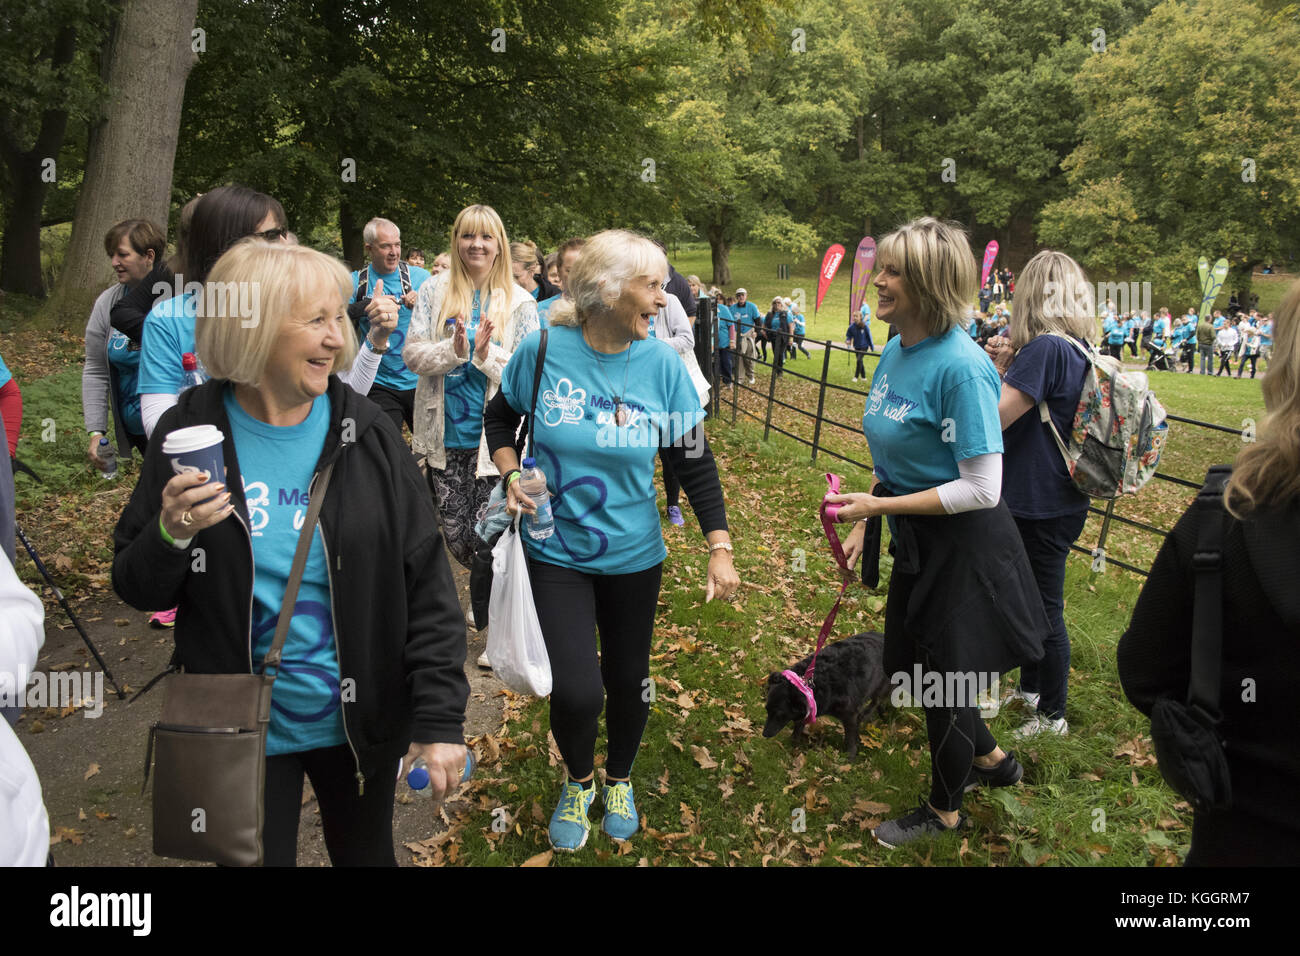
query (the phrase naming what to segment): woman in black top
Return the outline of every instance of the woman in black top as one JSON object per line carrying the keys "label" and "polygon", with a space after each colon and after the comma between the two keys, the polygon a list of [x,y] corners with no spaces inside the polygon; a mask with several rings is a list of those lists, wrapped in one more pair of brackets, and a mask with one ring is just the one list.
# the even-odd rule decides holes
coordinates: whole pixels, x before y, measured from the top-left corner
{"label": "woman in black top", "polygon": [[[1238,454],[1224,500],[1230,514],[1222,536],[1222,611],[1223,633],[1219,704],[1233,795],[1229,810],[1195,813],[1188,865],[1295,865],[1300,862],[1300,826],[1294,809],[1300,786],[1300,751],[1295,738],[1300,712],[1300,591],[1294,584],[1300,556],[1300,282],[1292,285],[1277,312],[1276,361],[1262,385],[1267,414],[1260,424],[1258,439]],[[1194,504],[1181,518],[1160,549],[1118,649],[1119,676],[1126,694],[1137,709],[1149,716],[1159,696],[1185,700],[1188,690],[1195,593],[1194,563],[1200,518]]]}

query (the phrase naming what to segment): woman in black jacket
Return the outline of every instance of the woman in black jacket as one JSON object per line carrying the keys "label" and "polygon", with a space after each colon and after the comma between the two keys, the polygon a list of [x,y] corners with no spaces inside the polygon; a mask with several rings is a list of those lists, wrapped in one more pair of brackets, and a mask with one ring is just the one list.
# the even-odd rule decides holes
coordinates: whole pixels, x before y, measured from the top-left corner
{"label": "woman in black jacket", "polygon": [[[425,758],[437,799],[454,788],[467,759],[461,732],[468,687],[463,673],[465,626],[427,488],[398,432],[376,406],[343,385],[334,373],[350,364],[358,348],[344,308],[352,286],[342,264],[310,249],[249,239],[236,244],[212,267],[210,282],[248,283],[262,293],[253,321],[232,311],[198,318],[196,348],[213,378],[184,394],[159,422],[161,438],[149,445],[139,482],[115,530],[114,590],[141,610],[178,606],[173,663],[195,673],[245,673],[260,667],[273,634],[309,494],[323,466],[334,463],[274,686],[266,765],[264,845],[267,865],[294,865],[304,772],[319,797],[327,849],[335,865],[393,865],[392,814],[397,760]],[[170,431],[200,424],[214,425],[222,432],[225,475],[175,474],[162,446]]]}
{"label": "woman in black jacket", "polygon": [[[1219,700],[1232,792],[1230,809],[1195,813],[1187,865],[1295,865],[1300,862],[1300,826],[1295,815],[1296,793],[1300,791],[1300,752],[1295,735],[1300,713],[1300,594],[1295,585],[1295,569],[1300,562],[1300,283],[1293,284],[1278,309],[1275,361],[1262,385],[1267,414],[1260,424],[1257,439],[1238,455],[1223,499],[1229,512],[1222,537],[1222,649]],[[1204,517],[1195,504],[1181,518],[1160,549],[1118,648],[1118,669],[1124,691],[1136,708],[1149,716],[1158,698],[1187,699],[1195,602],[1202,599],[1195,586],[1198,531]]]}

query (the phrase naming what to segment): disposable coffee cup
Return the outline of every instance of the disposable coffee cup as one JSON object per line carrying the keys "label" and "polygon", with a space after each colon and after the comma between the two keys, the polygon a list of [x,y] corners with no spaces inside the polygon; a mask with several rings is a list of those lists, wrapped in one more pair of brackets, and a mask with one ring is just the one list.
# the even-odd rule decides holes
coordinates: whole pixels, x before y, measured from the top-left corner
{"label": "disposable coffee cup", "polygon": [[173,470],[177,475],[206,471],[209,475],[209,482],[227,483],[223,451],[224,434],[214,425],[199,425],[175,430],[167,434],[162,445],[163,454],[170,458]]}

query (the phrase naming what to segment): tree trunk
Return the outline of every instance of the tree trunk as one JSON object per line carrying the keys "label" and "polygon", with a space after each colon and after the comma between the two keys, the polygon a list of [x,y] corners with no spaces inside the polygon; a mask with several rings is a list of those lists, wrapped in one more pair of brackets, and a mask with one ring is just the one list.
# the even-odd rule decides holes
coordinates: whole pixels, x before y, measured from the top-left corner
{"label": "tree trunk", "polygon": [[724,230],[722,226],[709,226],[708,231],[708,237],[711,249],[711,256],[713,272],[711,283],[720,287],[725,287],[731,283],[731,275],[729,265],[729,258],[730,244],[724,237]]}
{"label": "tree trunk", "polygon": [[78,198],[70,243],[56,291],[98,290],[110,282],[109,264],[102,245],[104,233],[115,223],[126,218],[146,218],[166,228],[171,198],[171,187],[186,78],[197,57],[190,47],[198,0],[126,0],[108,52],[107,80],[111,93],[102,119],[92,130],[87,150],[87,167]]}
{"label": "tree trunk", "polygon": [[[40,245],[41,211],[50,184],[42,179],[46,169],[45,160],[56,160],[66,132],[68,116],[66,110],[52,108],[43,112],[40,129],[32,149],[25,151],[10,136],[7,126],[0,138],[0,151],[16,190],[16,196],[9,200],[4,225],[3,246],[0,250],[0,290],[44,298],[45,290],[41,272]],[[56,68],[72,62],[76,52],[76,27],[68,26],[56,38],[50,62]]]}
{"label": "tree trunk", "polygon": [[[364,262],[364,243],[361,226],[357,221],[350,202],[345,196],[340,198],[339,205],[339,226],[342,239],[343,258],[356,270],[360,270]],[[431,264],[432,256],[428,259]]]}

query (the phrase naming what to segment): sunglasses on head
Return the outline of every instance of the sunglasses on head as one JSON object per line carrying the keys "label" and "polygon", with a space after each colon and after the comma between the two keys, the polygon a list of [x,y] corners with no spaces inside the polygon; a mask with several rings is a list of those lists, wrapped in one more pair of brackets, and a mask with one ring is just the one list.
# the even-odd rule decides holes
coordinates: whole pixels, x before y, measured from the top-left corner
{"label": "sunglasses on head", "polygon": [[287,236],[288,232],[287,227],[279,227],[259,232],[253,233],[254,236],[269,242],[281,241]]}

